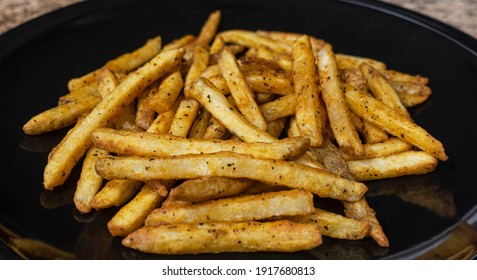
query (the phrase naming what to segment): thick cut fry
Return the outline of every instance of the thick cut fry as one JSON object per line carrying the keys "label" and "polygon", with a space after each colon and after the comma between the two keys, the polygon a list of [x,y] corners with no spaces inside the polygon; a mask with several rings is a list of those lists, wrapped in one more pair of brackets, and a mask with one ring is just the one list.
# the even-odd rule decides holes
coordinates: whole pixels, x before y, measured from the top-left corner
{"label": "thick cut fry", "polygon": [[386,156],[399,153],[410,150],[413,146],[409,143],[395,137],[393,137],[380,143],[364,144],[365,154],[363,157],[359,158],[354,157],[344,154],[343,153],[343,157],[347,160],[354,160],[359,159],[374,158]]}
{"label": "thick cut fry", "polygon": [[252,252],[263,251],[292,252],[310,249],[319,246],[322,242],[321,234],[317,228],[311,225],[303,224],[296,224],[289,221],[269,222],[210,223],[204,224],[182,224],[171,226],[166,225],[160,226],[146,226],[128,235],[122,242],[124,246],[136,249],[143,252],[161,254],[188,254],[234,252]]}
{"label": "thick cut fry", "polygon": [[228,131],[226,127],[219,122],[216,118],[212,117],[209,122],[207,127],[202,137],[202,139],[222,139],[227,132]]}
{"label": "thick cut fry", "polygon": [[102,209],[114,206],[118,207],[123,205],[125,203],[134,195],[138,192],[143,185],[143,182],[131,180],[111,180],[96,194],[90,204],[92,208],[97,209]]}
{"label": "thick cut fry", "polygon": [[183,207],[175,207],[159,208],[152,211],[146,219],[145,224],[149,225],[170,224],[191,223],[218,222],[235,222],[255,220],[261,220],[274,217],[289,215],[291,216],[309,214],[314,210],[313,205],[313,196],[310,192],[299,190],[292,190],[288,191],[273,192],[256,195],[252,195],[221,199],[205,202]]}
{"label": "thick cut fry", "polygon": [[90,95],[90,96],[55,107],[45,111],[33,117],[23,126],[23,130],[26,134],[35,135],[61,129],[69,126],[75,123],[78,119],[80,117],[92,111],[95,106],[101,101],[101,97],[94,95]]}
{"label": "thick cut fry", "polygon": [[202,202],[204,201],[222,198],[229,197],[239,194],[245,190],[255,182],[245,179],[239,179],[223,177],[208,177],[192,180],[187,180],[178,186],[172,189],[169,196],[174,200],[196,202]]}
{"label": "thick cut fry", "polygon": [[346,153],[354,155],[361,155],[365,152],[358,134],[352,122],[340,83],[339,72],[331,46],[327,45],[318,52],[318,62],[319,78],[321,86],[323,99],[325,103],[331,128],[332,128],[333,134],[340,148]]}
{"label": "thick cut fry", "polygon": [[188,34],[180,38],[176,39],[169,43],[164,46],[162,50],[163,52],[165,51],[169,51],[169,50],[181,48],[186,46],[190,43],[194,41],[196,38],[194,35]]}
{"label": "thick cut fry", "polygon": [[108,223],[108,228],[113,236],[125,236],[134,231],[142,226],[147,215],[163,201],[165,197],[160,194],[161,191],[154,186],[146,184],[136,196],[127,204],[122,207]]}
{"label": "thick cut fry", "polygon": [[308,190],[319,196],[351,201],[355,201],[361,198],[368,188],[364,184],[344,179],[329,172],[293,162],[268,159],[259,159],[244,155],[228,152],[221,152],[213,154],[191,155],[169,157],[153,158],[127,157],[123,158],[110,156],[98,160],[96,170],[104,179],[132,179],[139,180],[162,179],[166,180],[173,179],[193,179],[208,176],[222,176],[234,178],[247,178],[264,182],[263,183],[284,185],[292,188]]}
{"label": "thick cut fry", "polygon": [[420,104],[424,102],[428,99],[432,92],[432,90],[427,86],[422,84],[403,82],[396,82],[390,80],[389,83],[394,89],[397,93],[400,99],[404,106],[408,107],[412,107]]}
{"label": "thick cut fry", "polygon": [[419,75],[412,75],[393,70],[387,70],[382,74],[389,80],[395,82],[409,83],[413,83],[425,85],[429,82],[429,78],[423,77]]}
{"label": "thick cut fry", "polygon": [[410,118],[409,113],[405,107],[402,103],[398,95],[392,87],[380,73],[369,65],[365,63],[360,64],[360,69],[367,81],[369,88],[375,97],[380,101],[391,108],[391,109],[395,110],[404,116]]}
{"label": "thick cut fry", "polygon": [[230,30],[219,33],[222,38],[226,43],[230,43],[242,45],[248,48],[258,48],[261,46],[266,46],[271,50],[275,52],[289,54],[292,48],[290,44],[282,42],[277,40],[271,39],[265,36],[257,34],[256,32],[244,30]]}
{"label": "thick cut fry", "polygon": [[169,134],[182,137],[187,137],[192,126],[198,114],[200,107],[200,103],[193,99],[185,99],[180,102],[179,108],[178,106],[176,113],[173,118],[171,124],[169,131]]}
{"label": "thick cut fry", "polygon": [[217,32],[217,30],[221,20],[221,12],[220,10],[216,10],[209,15],[206,21],[203,25],[199,34],[195,42],[195,44],[197,44],[208,45],[213,39]]}
{"label": "thick cut fry", "polygon": [[372,97],[366,93],[347,88],[345,96],[347,103],[354,113],[381,128],[387,132],[405,141],[410,143],[443,161],[447,160],[447,156],[445,153],[442,143],[433,137],[421,127],[416,124]]}
{"label": "thick cut fry", "polygon": [[398,177],[408,175],[425,174],[434,171],[438,162],[436,158],[423,151],[408,151],[383,157],[368,159],[347,161],[347,163],[350,171],[355,179],[359,181],[364,181]]}
{"label": "thick cut fry", "polygon": [[89,213],[91,210],[91,202],[96,194],[100,190],[102,186],[103,180],[95,171],[95,165],[98,158],[110,154],[106,151],[93,146],[92,145],[87,152],[84,160],[80,177],[77,184],[76,190],[74,196],[74,203],[76,207],[80,212],[85,213]]}
{"label": "thick cut fry", "polygon": [[260,109],[266,121],[269,122],[278,119],[294,115],[296,110],[297,98],[296,94],[291,94],[276,99],[272,101],[260,105]]}
{"label": "thick cut fry", "polygon": [[371,66],[375,69],[383,73],[386,69],[386,65],[382,62],[369,58],[360,57],[351,55],[343,54],[336,54],[336,59],[338,66],[339,69],[359,69],[359,67],[362,63],[366,63]]}
{"label": "thick cut fry", "polygon": [[388,134],[382,129],[373,124],[366,120],[363,120],[362,134],[365,143],[369,144],[382,142],[388,139]]}
{"label": "thick cut fry", "polygon": [[106,128],[101,128],[92,132],[92,139],[95,146],[109,151],[118,154],[141,156],[149,157],[154,156],[168,156],[192,154],[199,154],[214,153],[223,151],[227,151],[239,153],[261,158],[279,159],[288,160],[295,159],[301,156],[308,148],[309,144],[309,140],[301,137],[287,138],[267,143],[261,143],[257,142],[249,143],[233,140],[224,140],[190,139],[173,135],[158,135],[142,132],[132,132],[122,131]]}
{"label": "thick cut fry", "polygon": [[[107,62],[103,67],[107,68],[116,73],[127,73],[136,69],[141,66],[154,57],[160,52],[162,45],[162,40],[160,36],[149,39],[144,45],[130,53],[127,53],[120,56]],[[71,91],[82,87],[86,85],[96,81],[97,77],[101,71],[101,68],[81,77],[72,79],[68,83],[68,89]]]}
{"label": "thick cut fry", "polygon": [[327,211],[317,208],[316,207],[312,213],[305,215],[300,215],[289,217],[282,217],[297,223],[308,223],[317,227],[320,231],[322,235],[340,239],[357,240],[365,238],[369,232],[370,226],[368,223],[345,217],[344,216]]}
{"label": "thick cut fry", "polygon": [[244,118],[239,112],[234,109],[223,95],[207,80],[203,78],[199,78],[192,86],[190,92],[192,97],[196,99],[218,120],[230,131],[246,142],[270,142],[276,139],[258,128]]}
{"label": "thick cut fry", "polygon": [[136,97],[148,86],[163,75],[178,65],[184,50],[174,50],[162,53],[157,56],[130,76],[115,89],[114,92],[101,101],[85,119],[69,133],[56,149],[50,160],[45,168],[44,175],[44,188],[51,189],[62,184],[66,179],[75,165],[89,147],[91,142],[90,133],[95,129],[107,125],[114,118],[118,115],[122,108],[126,107]]}
{"label": "thick cut fry", "polygon": [[224,48],[221,53],[218,63],[223,77],[226,81],[228,87],[232,95],[238,110],[243,114],[246,119],[258,128],[262,130],[266,130],[267,124],[255,100],[255,96],[252,90],[246,81],[239,67],[234,55],[226,48]]}
{"label": "thick cut fry", "polygon": [[180,71],[176,71],[165,78],[160,84],[156,92],[153,93],[146,101],[146,106],[155,111],[159,113],[165,112],[172,108],[175,101],[181,92],[183,85],[183,80]]}
{"label": "thick cut fry", "polygon": [[295,115],[297,126],[301,136],[309,138],[311,146],[315,147],[321,145],[323,140],[321,113],[319,103],[319,91],[316,82],[316,69],[315,58],[312,50],[310,41],[308,35],[303,35],[297,39],[293,45],[292,54],[292,62],[293,80],[297,98]]}

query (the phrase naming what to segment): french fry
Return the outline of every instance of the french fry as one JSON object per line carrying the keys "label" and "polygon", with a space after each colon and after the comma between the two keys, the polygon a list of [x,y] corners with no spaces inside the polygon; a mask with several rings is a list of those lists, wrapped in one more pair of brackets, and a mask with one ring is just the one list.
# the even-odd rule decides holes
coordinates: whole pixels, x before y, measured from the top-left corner
{"label": "french fry", "polygon": [[200,113],[199,115],[194,122],[191,129],[189,134],[189,138],[198,138],[198,139],[202,138],[206,131],[212,116],[207,110],[203,109]]}
{"label": "french fry", "polygon": [[322,235],[327,236],[332,238],[353,240],[357,240],[365,238],[369,232],[370,226],[368,223],[348,218],[341,215],[317,208],[315,208],[313,213],[288,217],[282,217],[296,223],[308,223],[317,227]]}
{"label": "french fry", "polygon": [[131,75],[116,88],[114,92],[101,101],[85,119],[69,133],[57,148],[45,168],[44,175],[44,188],[51,189],[62,184],[66,179],[75,165],[89,147],[91,142],[90,133],[95,129],[107,125],[112,119],[118,115],[121,109],[125,107],[147,87],[153,82],[177,66],[184,51],[179,49],[166,52],[160,54],[136,71],[134,75]]}
{"label": "french fry", "polygon": [[388,134],[382,129],[366,120],[363,120],[362,135],[366,144],[380,143],[388,139]]}
{"label": "french fry", "polygon": [[365,198],[363,198],[355,202],[349,202],[343,201],[345,216],[351,218],[355,220],[367,222],[370,226],[369,235],[376,241],[379,246],[384,247],[389,247],[389,242],[388,238],[384,232],[381,225],[376,217],[376,213],[368,204]]}
{"label": "french fry", "polygon": [[298,190],[292,190],[288,191],[273,192],[256,195],[250,195],[230,198],[226,198],[199,203],[190,206],[159,208],[152,211],[146,219],[145,224],[149,225],[191,223],[218,222],[235,222],[255,220],[261,220],[273,217],[287,215],[291,216],[308,214],[313,211],[313,196],[310,192]]}
{"label": "french fry", "polygon": [[436,158],[423,151],[408,151],[383,157],[368,159],[347,161],[348,166],[354,178],[359,181],[364,181],[398,177],[408,175],[425,174],[435,170],[438,162]]}
{"label": "french fry", "polygon": [[384,63],[370,58],[360,57],[351,55],[343,54],[338,53],[337,55],[336,53],[336,58],[337,64],[339,69],[359,69],[359,67],[362,63],[366,63],[371,66],[375,69],[381,72],[385,71],[387,67]]}
{"label": "french fry", "polygon": [[109,180],[105,185],[94,197],[90,204],[91,207],[95,209],[101,209],[108,208],[114,206],[118,207],[121,206],[129,200],[133,196],[138,192],[143,185],[143,182],[139,181],[129,180]]}
{"label": "french fry", "polygon": [[274,52],[290,54],[292,48],[290,44],[281,42],[256,33],[256,32],[245,30],[237,30],[232,30],[224,31],[219,33],[223,40],[227,43],[231,43],[235,44],[242,45],[248,48],[258,48],[261,46],[265,46]]}
{"label": "french fry", "polygon": [[226,47],[222,51],[218,62],[222,75],[226,82],[235,102],[237,109],[243,114],[246,119],[258,128],[262,130],[266,130],[267,126],[266,122],[255,100],[255,96],[240,70],[234,55]]}
{"label": "french fry", "polygon": [[72,101],[47,110],[31,118],[23,127],[24,133],[31,135],[36,135],[61,129],[69,126],[75,123],[78,119],[80,117],[92,111],[97,104],[101,101],[101,98],[95,95],[92,95],[76,101]]}
{"label": "french fry", "polygon": [[196,202],[201,202],[216,199],[234,196],[242,192],[254,183],[253,181],[245,179],[239,179],[223,177],[207,177],[193,180],[187,180],[171,190],[169,196],[174,200]]}
{"label": "french fry", "polygon": [[377,99],[386,105],[395,110],[404,116],[410,118],[409,113],[405,107],[401,102],[399,97],[392,87],[386,80],[378,71],[365,63],[360,64],[360,69],[367,81],[368,86],[371,91],[376,98]]}
{"label": "french fry", "polygon": [[348,88],[346,91],[345,97],[349,107],[354,113],[381,128],[390,134],[410,143],[443,161],[447,160],[447,156],[445,153],[442,143],[433,137],[421,127],[416,124],[372,97],[367,93]]}
{"label": "french fry", "polygon": [[217,119],[212,117],[209,122],[207,127],[202,137],[202,139],[222,139],[225,134],[226,136],[227,131],[228,131],[226,127],[220,123]]}
{"label": "french fry", "polygon": [[137,107],[135,121],[136,126],[142,129],[147,130],[151,124],[155,120],[156,112],[147,106],[147,102],[148,98],[152,96],[156,92],[157,88],[157,84],[153,83],[144,91],[138,96],[137,101]]}
{"label": "french fry", "polygon": [[[159,35],[157,37],[149,39],[144,45],[130,53],[127,53],[120,56],[107,62],[103,67],[107,68],[116,73],[127,73],[134,70],[147,62],[157,55],[160,51],[162,46],[162,39]],[[81,77],[72,79],[68,83],[68,89],[71,91],[82,87],[96,81],[97,77],[102,69],[100,68]]]}
{"label": "french fry", "polygon": [[196,100],[192,99],[183,99],[180,103],[170,125],[169,134],[182,137],[187,137],[192,126],[196,118],[199,111],[200,105]]}
{"label": "french fry", "polygon": [[357,158],[350,156],[346,154],[342,154],[345,160],[350,160],[370,158],[374,158],[386,156],[399,153],[406,151],[411,150],[413,146],[409,143],[395,137],[392,137],[382,142],[369,144],[364,144],[365,154],[362,158]]}
{"label": "french fry", "polygon": [[162,50],[163,52],[175,49],[182,48],[188,45],[193,42],[196,38],[194,35],[188,34],[176,39],[165,45],[164,46]]}
{"label": "french fry", "polygon": [[77,101],[78,101],[84,98],[87,98],[93,95],[96,96],[101,97],[101,95],[98,91],[98,87],[97,83],[93,82],[92,84],[85,86],[75,90],[71,91],[67,94],[60,97],[58,101],[58,105],[63,105],[70,102]]}
{"label": "french fry", "polygon": [[287,161],[254,158],[250,156],[227,152],[221,152],[213,154],[191,155],[155,158],[127,157],[122,158],[109,156],[97,160],[96,169],[97,173],[106,179],[126,179],[143,180],[160,179],[164,180],[179,179],[193,179],[206,176],[222,176],[234,178],[247,178],[264,182],[270,184],[277,184],[310,191],[318,196],[350,201],[355,201],[360,199],[368,188],[361,183],[344,179],[326,171]]}
{"label": "french fry", "polygon": [[395,82],[409,83],[413,83],[425,85],[428,83],[429,79],[425,77],[423,77],[419,75],[412,75],[393,70],[387,70],[382,74],[389,80]]}
{"label": "french fry", "polygon": [[322,92],[322,96],[325,103],[328,114],[328,118],[335,138],[340,148],[346,153],[354,155],[361,155],[365,152],[356,129],[352,123],[341,86],[338,69],[334,53],[329,44],[320,50],[317,55],[318,59],[318,71]]}
{"label": "french fry", "polygon": [[119,84],[120,83],[115,74],[108,68],[103,68],[100,72],[98,78],[97,85],[98,91],[101,95],[102,98],[104,98],[112,92]]}
{"label": "french fry", "polygon": [[211,223],[203,224],[182,224],[171,226],[166,225],[160,226],[146,226],[128,235],[122,242],[124,246],[136,249],[144,252],[160,254],[187,254],[233,252],[249,252],[266,251],[291,252],[310,249],[320,245],[322,241],[321,234],[314,226],[305,224],[296,224],[289,221],[275,221],[269,222]]}
{"label": "french fry", "polygon": [[208,46],[200,44],[195,47],[191,66],[186,76],[185,81],[184,93],[187,99],[189,97],[189,93],[188,93],[190,85],[199,77],[208,65],[209,61],[209,51]]}
{"label": "french fry", "polygon": [[291,94],[276,99],[272,101],[260,105],[260,109],[264,117],[267,122],[273,121],[278,119],[294,115],[296,110],[297,98],[296,94]]}
{"label": "french fry", "polygon": [[217,32],[217,30],[221,20],[221,12],[220,10],[216,10],[209,15],[206,21],[202,27],[200,32],[195,42],[194,43],[198,45],[202,44],[203,45],[208,45],[213,39]]}
{"label": "french fry", "polygon": [[230,131],[246,142],[270,142],[274,140],[274,137],[261,130],[245,119],[241,114],[231,107],[230,103],[227,100],[209,81],[203,78],[198,78],[191,88],[191,96],[196,99],[222,124]]}
{"label": "french fry", "polygon": [[267,143],[248,142],[250,143],[233,140],[227,140],[187,139],[181,136],[167,135],[157,135],[149,133],[120,131],[106,128],[93,130],[91,137],[95,146],[117,154],[149,157],[213,153],[226,151],[235,152],[248,155],[259,158],[264,158],[290,160],[300,157],[308,148],[309,144],[309,140],[301,137],[287,138]]}
{"label": "french fry", "polygon": [[147,107],[159,113],[165,112],[172,108],[177,98],[181,92],[184,83],[180,71],[176,71],[166,77],[159,85],[157,91],[152,94],[145,102]]}
{"label": "french fry", "polygon": [[96,194],[101,188],[103,183],[103,179],[95,172],[95,165],[98,158],[105,156],[110,153],[106,151],[93,146],[88,149],[82,167],[80,178],[79,178],[73,200],[76,207],[81,213],[89,213],[91,210],[91,202]]}
{"label": "french fry", "polygon": [[135,198],[121,208],[108,223],[108,228],[113,236],[125,236],[142,226],[147,215],[163,201],[165,197],[160,195],[160,191],[154,186],[146,184],[135,197]]}
{"label": "french fry", "polygon": [[408,107],[412,107],[420,104],[424,102],[428,99],[432,92],[432,91],[428,86],[421,84],[412,83],[404,82],[397,82],[390,80],[389,83],[397,93],[400,99],[404,106]]}
{"label": "french fry", "polygon": [[[257,34],[265,36],[275,40],[279,40],[285,42],[286,42],[291,45],[301,36],[305,35],[303,34],[296,33],[290,32],[272,31],[264,30],[259,30],[258,29]],[[324,40],[308,35],[313,51],[316,52],[320,50],[321,48],[327,44]]]}
{"label": "french fry", "polygon": [[309,37],[306,34],[297,39],[293,45],[292,54],[292,62],[293,80],[297,99],[295,116],[298,129],[301,136],[310,138],[310,143],[312,147],[320,146],[323,140],[322,127],[322,120],[320,114],[325,113],[320,111],[318,86],[316,83],[316,73],[315,58],[313,54]]}

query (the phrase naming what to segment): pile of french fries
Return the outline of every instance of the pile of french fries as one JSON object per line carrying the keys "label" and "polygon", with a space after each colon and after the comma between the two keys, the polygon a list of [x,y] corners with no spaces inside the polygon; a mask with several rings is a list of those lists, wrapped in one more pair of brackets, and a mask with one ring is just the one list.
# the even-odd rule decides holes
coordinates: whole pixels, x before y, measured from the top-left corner
{"label": "pile of french fries", "polygon": [[[447,160],[442,144],[412,120],[407,108],[420,104],[430,97],[428,79],[387,69],[383,62],[334,52],[331,44],[310,35],[275,31],[228,30],[219,32],[220,10],[209,15],[198,35],[186,35],[162,46],[161,36],[151,39],[138,49],[111,60],[95,71],[69,81],[68,94],[59,98],[58,106],[39,114],[26,123],[23,128],[26,134],[40,134],[74,125],[63,139],[50,153],[44,173],[44,187],[49,190],[63,184],[77,163],[84,159],[74,198],[75,207],[83,213],[115,206],[120,209],[107,225],[112,235],[124,237],[122,245],[145,252],[161,254],[184,254],[268,251],[290,252],[315,248],[323,242],[322,236],[353,240],[371,237],[381,246],[389,246],[388,239],[365,197],[367,188],[363,181],[426,173],[435,170],[439,160]],[[343,207],[339,212],[316,207],[317,202],[328,199],[338,200]]]}

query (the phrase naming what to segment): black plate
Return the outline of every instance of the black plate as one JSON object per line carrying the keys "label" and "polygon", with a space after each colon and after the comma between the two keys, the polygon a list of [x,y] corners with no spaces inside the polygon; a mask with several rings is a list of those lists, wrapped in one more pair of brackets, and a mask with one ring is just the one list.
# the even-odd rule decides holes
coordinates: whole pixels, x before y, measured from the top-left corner
{"label": "black plate", "polygon": [[[437,171],[431,174],[369,183],[370,191],[368,197],[390,239],[391,248],[380,248],[371,240],[351,242],[326,239],[325,244],[316,250],[287,254],[266,253],[254,254],[226,254],[171,257],[176,258],[220,259],[290,259],[419,258],[470,257],[475,251],[475,227],[477,198],[476,159],[477,128],[474,121],[477,110],[477,45],[476,40],[452,28],[433,20],[393,6],[372,1],[286,1],[282,0],[198,1],[89,1],[68,7],[36,19],[0,36],[0,95],[2,132],[0,201],[1,245],[6,258],[72,257],[89,259],[156,258],[165,257],[139,253],[122,247],[118,238],[111,238],[105,224],[115,209],[82,216],[75,211],[71,201],[74,186],[63,186],[52,192],[45,191],[42,186],[42,174],[48,152],[64,134],[66,130],[33,137],[24,135],[20,128],[31,116],[55,105],[59,96],[66,93],[66,84],[69,78],[78,76],[97,68],[105,61],[140,45],[148,38],[160,34],[166,42],[188,33],[196,35],[208,14],[217,8],[223,12],[222,30],[235,28],[279,30],[306,33],[322,38],[332,43],[336,52],[372,57],[387,62],[388,68],[429,77],[433,93],[429,101],[411,110],[415,121],[444,143],[450,160],[439,164]],[[18,240],[35,240],[53,248],[47,250],[50,255],[36,251],[19,251]],[[66,184],[73,184],[78,170]]]}

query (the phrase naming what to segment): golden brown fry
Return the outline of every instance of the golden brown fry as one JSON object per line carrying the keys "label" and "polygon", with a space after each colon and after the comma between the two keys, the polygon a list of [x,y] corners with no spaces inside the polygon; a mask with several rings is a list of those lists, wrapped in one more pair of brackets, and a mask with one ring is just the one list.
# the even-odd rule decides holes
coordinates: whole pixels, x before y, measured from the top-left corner
{"label": "golden brown fry", "polygon": [[223,95],[207,80],[203,78],[199,78],[192,86],[191,91],[191,96],[196,99],[218,120],[230,131],[246,142],[269,142],[274,140],[274,137],[261,130],[245,119],[239,112],[234,109]]}
{"label": "golden brown fry", "polygon": [[138,192],[143,185],[143,182],[131,180],[111,180],[96,194],[90,204],[91,208],[97,209],[101,209],[108,208],[114,206],[118,207],[123,205],[125,203],[134,195]]}
{"label": "golden brown fry", "polygon": [[312,50],[310,41],[308,35],[303,35],[297,39],[293,45],[292,54],[292,61],[293,81],[297,99],[296,104],[296,110],[295,115],[297,126],[301,136],[309,138],[311,146],[315,147],[321,145],[323,140],[322,127],[322,120],[320,115],[324,113],[320,111],[319,100],[319,91],[316,82],[316,69],[315,58]]}
{"label": "golden brown fry", "polygon": [[137,101],[137,109],[136,113],[135,122],[136,126],[142,129],[147,130],[151,124],[155,120],[156,112],[150,108],[147,104],[147,100],[157,91],[157,83],[154,83],[151,85],[138,96]]}
{"label": "golden brown fry", "polygon": [[390,80],[389,82],[390,84],[398,94],[400,99],[404,106],[409,107],[415,106],[420,104],[424,102],[428,99],[432,92],[432,91],[428,86],[421,84],[405,82],[397,82]]}
{"label": "golden brown fry", "polygon": [[152,211],[146,219],[145,224],[149,225],[170,224],[191,223],[218,222],[235,222],[255,220],[261,220],[274,217],[287,215],[291,216],[308,214],[313,211],[313,196],[310,192],[299,190],[288,190],[290,191],[273,192],[256,195],[251,195],[228,198],[199,203],[190,206],[159,208]]}
{"label": "golden brown fry", "polygon": [[291,94],[276,99],[272,101],[260,105],[260,109],[264,117],[267,122],[273,121],[277,119],[294,115],[296,110],[297,98],[296,94]]}
{"label": "golden brown fry", "polygon": [[273,137],[279,138],[286,125],[287,121],[287,118],[281,118],[276,120],[268,122],[268,124],[267,133],[271,135]]}
{"label": "golden brown fry", "polygon": [[172,189],[169,196],[174,200],[196,202],[202,202],[204,201],[222,198],[229,197],[239,194],[253,184],[253,181],[245,179],[239,179],[223,177],[207,177],[193,180],[187,180],[178,186]]}
{"label": "golden brown fry", "polygon": [[[291,45],[301,36],[305,35],[303,34],[295,33],[291,32],[271,31],[262,30],[258,30],[256,34],[263,35],[272,39],[281,41],[286,42]],[[307,35],[309,37],[313,51],[316,52],[320,50],[323,46],[327,44],[324,40],[320,39],[317,38],[313,36]]]}
{"label": "golden brown fry", "polygon": [[246,119],[258,128],[262,130],[266,130],[267,126],[266,122],[255,100],[255,96],[252,90],[246,81],[239,67],[234,55],[230,51],[228,48],[224,48],[221,53],[218,63],[223,77],[226,81],[228,87],[235,102],[236,107],[243,115]]}
{"label": "golden brown fry", "polygon": [[90,133],[95,129],[107,125],[112,119],[118,115],[122,108],[126,107],[136,97],[148,86],[163,75],[178,65],[184,50],[174,50],[161,53],[130,76],[117,87],[114,92],[101,101],[85,119],[69,133],[57,148],[45,168],[44,175],[44,188],[51,189],[62,184],[66,179],[75,165],[89,147],[91,142]]}
{"label": "golden brown fry", "polygon": [[99,72],[97,84],[98,91],[101,95],[102,98],[104,98],[112,92],[114,91],[114,90],[119,84],[120,83],[115,74],[108,68],[104,68]]}
{"label": "golden brown fry", "polygon": [[308,149],[309,143],[308,139],[301,137],[286,138],[267,143],[257,142],[249,142],[249,143],[233,140],[227,140],[187,139],[181,136],[169,135],[157,135],[149,133],[139,132],[129,132],[105,128],[101,128],[92,132],[92,139],[95,146],[117,154],[141,156],[149,157],[154,156],[168,156],[192,154],[199,154],[214,153],[224,151],[228,151],[245,154],[259,158],[264,158],[290,160],[298,158]]}
{"label": "golden brown fry", "polygon": [[386,70],[383,74],[389,81],[405,83],[413,83],[425,85],[428,83],[429,79],[425,77],[423,77],[419,75],[412,75],[393,70]]}
{"label": "golden brown fry", "polygon": [[23,127],[24,134],[35,135],[61,129],[69,126],[75,123],[78,119],[80,117],[92,111],[95,106],[101,101],[101,98],[95,95],[91,95],[76,101],[72,101],[47,110],[31,118]]}
{"label": "golden brown fry", "polygon": [[189,98],[189,93],[188,93],[190,85],[198,78],[207,67],[209,62],[209,51],[208,46],[199,44],[195,47],[191,65],[185,79],[185,83],[184,92],[186,98]]}
{"label": "golden brown fry", "polygon": [[352,122],[340,83],[339,72],[336,62],[335,56],[329,44],[320,50],[317,55],[318,61],[319,78],[321,86],[323,99],[325,103],[331,128],[332,128],[333,134],[340,148],[346,153],[354,155],[361,155],[365,152],[358,134]]}
{"label": "golden brown fry", "polygon": [[388,139],[388,136],[386,132],[382,129],[373,124],[366,120],[363,120],[362,123],[363,123],[362,132],[361,132],[364,139],[364,142],[368,144],[379,143],[384,141]]}
{"label": "golden brown fry", "polygon": [[281,95],[286,95],[291,94],[295,91],[288,75],[282,72],[278,72],[273,70],[251,70],[249,71],[244,71],[244,76],[247,82],[251,87],[255,91],[265,93],[271,93]]}
{"label": "golden brown fry", "polygon": [[265,46],[274,52],[290,54],[292,48],[290,44],[271,39],[265,36],[257,34],[256,32],[244,30],[230,30],[219,33],[223,40],[227,43],[231,43],[235,44],[242,45],[248,48],[258,48],[261,46]]}
{"label": "golden brown fry", "polygon": [[151,124],[147,130],[147,132],[157,134],[166,134],[169,132],[172,122],[173,119],[180,104],[183,99],[183,96],[179,96],[176,100],[171,108],[167,111],[160,113],[156,118]]}
{"label": "golden brown fry", "polygon": [[369,88],[375,97],[380,101],[394,110],[406,117],[410,118],[409,113],[405,107],[401,102],[400,98],[392,87],[380,73],[369,65],[365,63],[360,64],[360,69],[367,81]]}
{"label": "golden brown fry", "polygon": [[368,188],[362,183],[347,180],[329,172],[288,161],[255,158],[245,155],[228,152],[221,152],[213,154],[189,155],[170,157],[151,158],[129,157],[122,158],[108,156],[97,161],[96,170],[104,179],[129,179],[140,180],[161,179],[165,180],[176,179],[192,179],[207,176],[222,176],[234,178],[247,178],[264,182],[270,184],[284,185],[293,188],[308,190],[319,196],[335,198],[340,200],[355,201],[360,199]]}
{"label": "golden brown fry", "polygon": [[382,142],[369,144],[364,144],[365,154],[362,158],[358,158],[343,154],[343,157],[347,160],[352,160],[369,158],[373,158],[387,156],[399,153],[410,150],[413,146],[407,142],[395,137],[392,137]]}
{"label": "golden brown fry", "polygon": [[125,236],[134,231],[142,226],[147,215],[163,201],[165,197],[161,195],[159,190],[154,186],[146,184],[136,196],[128,203],[122,207],[108,223],[108,228],[113,236]]}
{"label": "golden brown fry", "polygon": [[206,21],[203,25],[199,34],[195,42],[194,43],[198,45],[208,45],[213,39],[217,32],[217,30],[221,20],[221,12],[220,10],[216,10],[209,15]]}
{"label": "golden brown fry", "polygon": [[216,35],[218,36],[215,36],[210,46],[210,48],[209,53],[212,55],[218,53],[222,50],[225,45],[225,43],[222,39],[220,35]]}
{"label": "golden brown fry", "polygon": [[[149,39],[144,45],[130,53],[126,53],[118,57],[107,62],[103,67],[107,68],[116,73],[127,73],[136,69],[141,66],[154,57],[160,52],[162,45],[162,40],[160,36]],[[71,91],[82,87],[96,81],[97,77],[101,71],[101,68],[100,68],[81,77],[72,79],[68,83],[68,89]]]}
{"label": "golden brown fry", "polygon": [[70,102],[74,101],[78,101],[84,98],[85,98],[89,97],[93,95],[96,96],[101,97],[101,95],[98,91],[98,85],[94,82],[91,84],[72,91],[67,94],[60,97],[58,101],[58,105],[63,105]]}
{"label": "golden brown fry", "polygon": [[365,238],[369,232],[370,226],[368,223],[345,217],[344,216],[327,211],[315,207],[314,212],[309,214],[290,217],[282,217],[297,223],[308,223],[317,227],[322,235],[340,239],[357,240]]}
{"label": "golden brown fry", "polygon": [[202,138],[206,131],[212,116],[207,110],[203,109],[193,124],[189,134],[189,138],[198,138],[198,139]]}
{"label": "golden brown fry", "polygon": [[354,178],[358,181],[364,181],[398,177],[408,175],[425,174],[434,171],[438,162],[436,158],[423,151],[408,151],[395,154],[376,158],[348,161],[348,167]]}
{"label": "golden brown fry", "polygon": [[102,188],[103,178],[98,175],[95,171],[95,165],[98,158],[105,156],[109,154],[109,152],[93,146],[87,151],[85,158],[83,162],[81,174],[77,184],[76,189],[73,200],[76,207],[81,213],[89,213],[91,210],[91,202],[96,194]]}
{"label": "golden brown fry", "polygon": [[379,246],[384,247],[389,247],[389,241],[380,224],[376,216],[375,212],[368,204],[365,198],[355,202],[347,202],[343,201],[344,209],[346,216],[355,220],[366,222],[370,225],[369,235],[377,242]]}
{"label": "golden brown fry", "polygon": [[212,117],[209,122],[207,127],[202,137],[202,139],[222,139],[226,134],[228,131],[226,127],[220,123],[217,119]]}
{"label": "golden brown fry", "polygon": [[146,226],[134,232],[123,239],[123,245],[143,252],[161,254],[187,254],[233,252],[247,252],[268,251],[291,252],[310,249],[319,246],[322,242],[321,234],[314,226],[305,224],[296,224],[289,221],[276,221],[270,222],[209,223],[205,224],[182,224],[171,226],[166,225],[160,226]]}
{"label": "golden brown fry", "polygon": [[193,35],[189,34],[185,35],[184,36],[174,40],[171,42],[165,45],[162,50],[163,52],[184,47],[188,45],[188,44],[192,42],[197,38]]}
{"label": "golden brown fry", "polygon": [[187,137],[192,126],[198,114],[200,108],[200,104],[196,100],[192,99],[185,99],[181,101],[174,117],[172,120],[169,131],[169,134],[182,137]]}
{"label": "golden brown fry", "polygon": [[389,133],[425,151],[439,159],[445,161],[447,158],[442,143],[433,137],[421,127],[388,107],[365,92],[361,92],[348,88],[345,95],[347,103],[353,112]]}
{"label": "golden brown fry", "polygon": [[343,54],[336,54],[336,58],[337,64],[339,69],[359,69],[359,67],[362,63],[366,63],[373,67],[375,69],[383,73],[386,69],[386,65],[382,62],[369,58],[360,57],[351,55]]}
{"label": "golden brown fry", "polygon": [[176,71],[165,78],[160,84],[156,92],[152,92],[151,96],[145,101],[147,107],[159,113],[165,112],[172,108],[177,98],[181,92],[184,83],[181,75],[180,71]]}

